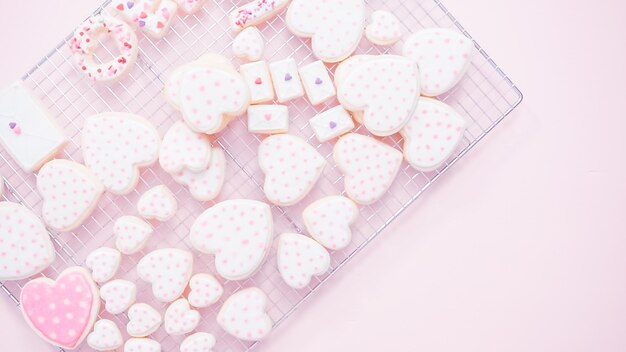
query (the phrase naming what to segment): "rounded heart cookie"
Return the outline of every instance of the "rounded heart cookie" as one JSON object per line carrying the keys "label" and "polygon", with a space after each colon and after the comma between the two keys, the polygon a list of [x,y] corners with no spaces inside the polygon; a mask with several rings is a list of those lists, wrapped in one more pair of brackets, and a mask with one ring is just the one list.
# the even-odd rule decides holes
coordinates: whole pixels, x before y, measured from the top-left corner
{"label": "rounded heart cookie", "polygon": [[169,188],[163,185],[160,185],[152,188],[142,195],[138,202],[137,207],[139,214],[144,218],[150,220],[155,219],[164,223],[174,217],[178,209],[178,204],[175,197]]}
{"label": "rounded heart cookie", "polygon": [[193,172],[186,169],[172,175],[173,179],[178,183],[186,186],[194,199],[204,202],[215,199],[219,194],[224,184],[226,169],[226,161],[224,151],[218,147],[213,148],[210,164],[206,170],[199,172]]}
{"label": "rounded heart cookie", "polygon": [[189,284],[190,290],[188,297],[188,300],[191,305],[198,308],[203,308],[208,307],[217,302],[221,297],[223,293],[223,287],[215,277],[209,274],[204,274],[197,274],[192,277]]}
{"label": "rounded heart cookie", "polygon": [[96,322],[94,326],[94,331],[89,334],[87,338],[87,342],[88,346],[97,351],[112,351],[122,346],[124,342],[120,331],[116,324],[109,320],[103,319]]}
{"label": "rounded heart cookie", "polygon": [[138,217],[132,216],[122,216],[115,221],[113,229],[113,232],[116,238],[116,248],[122,253],[126,255],[131,255],[136,253],[143,249],[143,248],[154,231],[153,226]]}
{"label": "rounded heart cookie", "polygon": [[397,17],[388,11],[376,11],[372,13],[370,23],[367,27],[365,33],[368,40],[373,43],[379,45],[392,45],[399,41],[402,35],[402,29],[401,24]]}
{"label": "rounded heart cookie", "polygon": [[174,124],[168,131],[165,136],[162,143],[159,156],[159,162],[162,168],[167,172],[171,174],[179,172],[183,170],[189,170],[195,172],[201,172],[207,168],[211,159],[211,143],[207,135],[193,132],[184,122],[180,121]]}
{"label": "rounded heart cookie", "polygon": [[109,281],[100,288],[100,296],[105,303],[105,308],[107,312],[114,315],[121,314],[133,304],[136,302],[136,293],[137,289],[135,283],[125,280],[118,280]]}
{"label": "rounded heart cookie", "polygon": [[233,54],[238,57],[246,59],[250,61],[259,61],[263,56],[265,45],[261,32],[255,27],[248,27],[238,34],[234,40],[232,46]]}
{"label": "rounded heart cookie", "polygon": [[191,309],[189,303],[186,299],[182,298],[177,300],[170,304],[165,313],[164,324],[166,332],[171,336],[184,335],[194,330],[200,322],[201,318],[199,312]]}
{"label": "rounded heart cookie", "polygon": [[127,332],[130,336],[137,337],[144,337],[149,335],[156,331],[161,326],[162,320],[161,314],[150,305],[143,303],[137,303],[130,308],[128,314],[129,321],[127,325]]}
{"label": "rounded heart cookie", "polygon": [[154,340],[146,338],[132,338],[127,340],[124,346],[124,352],[160,352],[162,351],[160,343]]}
{"label": "rounded heart cookie", "polygon": [[89,254],[86,259],[85,266],[92,271],[92,277],[96,283],[103,283],[112,279],[118,271],[121,261],[121,253],[115,249],[107,248],[99,248]]}
{"label": "rounded heart cookie", "polygon": [[306,227],[309,233],[315,240],[328,249],[336,250],[340,250],[348,246],[352,239],[352,233],[350,227],[357,219],[359,215],[359,210],[355,203],[351,200],[345,197],[339,196],[330,196],[319,200],[308,206],[303,213],[303,219]]}
{"label": "rounded heart cookie", "polygon": [[229,297],[220,310],[217,317],[218,324],[230,335],[245,341],[257,341],[262,339],[268,335],[271,331],[273,323],[266,311],[267,305],[267,297],[265,293],[256,287],[251,287],[239,291]]}
{"label": "rounded heart cookie", "polygon": [[201,332],[199,332],[194,334],[187,337],[181,344],[180,348],[180,352],[212,352],[213,348],[217,342],[215,338],[212,334]]}
{"label": "rounded heart cookie", "polygon": [[277,265],[282,278],[289,286],[295,289],[302,289],[308,286],[313,276],[319,276],[325,274],[328,270],[330,266],[330,256],[327,250],[316,241],[306,236],[297,234],[286,233],[280,236],[277,255]]}
{"label": "rounded heart cookie", "polygon": [[191,253],[183,250],[172,248],[166,248],[153,251],[141,259],[137,266],[137,272],[139,277],[144,281],[152,284],[152,291],[156,299],[162,302],[172,302],[181,296],[188,283],[192,273],[193,261],[193,257]]}

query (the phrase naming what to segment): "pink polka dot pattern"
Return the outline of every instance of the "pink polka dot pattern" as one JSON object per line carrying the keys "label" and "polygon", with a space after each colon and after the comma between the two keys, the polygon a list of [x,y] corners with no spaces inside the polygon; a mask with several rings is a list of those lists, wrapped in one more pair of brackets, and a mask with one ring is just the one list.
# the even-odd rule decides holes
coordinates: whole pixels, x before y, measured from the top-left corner
{"label": "pink polka dot pattern", "polygon": [[124,352],[160,352],[162,351],[160,343],[151,339],[145,338],[132,338],[127,340],[124,346]]}
{"label": "pink polka dot pattern", "polygon": [[328,251],[317,242],[309,237],[297,234],[286,233],[281,235],[279,241],[277,257],[277,262],[279,271],[284,281],[291,287],[295,289],[302,289],[308,286],[312,277],[322,275],[327,272],[330,266],[330,257]]}
{"label": "pink polka dot pattern", "polygon": [[406,124],[415,110],[419,96],[418,70],[416,64],[410,60],[397,56],[383,55],[364,63],[352,70],[338,88],[338,99],[347,110],[359,112],[364,111],[362,123],[372,134],[379,136],[388,136],[400,131]]}
{"label": "pink polka dot pattern", "polygon": [[130,336],[137,337],[144,337],[149,335],[156,331],[161,326],[162,320],[160,313],[151,306],[144,303],[137,303],[130,307],[128,314],[129,321],[127,324],[127,332]]}
{"label": "pink polka dot pattern", "polygon": [[190,239],[194,248],[203,253],[215,255],[215,264],[217,273],[222,277],[229,280],[243,280],[254,274],[264,261],[271,245],[273,236],[273,221],[270,207],[264,203],[252,200],[229,200],[217,204],[200,215],[193,224],[190,231]]}
{"label": "pink polka dot pattern", "polygon": [[188,296],[188,300],[191,305],[198,308],[203,308],[208,307],[217,302],[221,297],[223,293],[223,287],[215,277],[209,274],[196,274],[191,278],[190,285],[190,292]]}
{"label": "pink polka dot pattern", "polygon": [[183,298],[174,302],[167,308],[164,321],[165,331],[172,336],[184,335],[190,332],[196,328],[200,321],[200,315],[198,311],[190,309],[189,302]]}
{"label": "pink polka dot pattern", "polygon": [[103,319],[96,322],[94,326],[94,331],[89,334],[87,338],[87,342],[90,347],[97,351],[112,351],[122,346],[124,342],[120,331],[116,324],[109,320]]}
{"label": "pink polka dot pattern", "polygon": [[401,132],[404,139],[404,151],[405,159],[416,169],[422,171],[432,171],[441,166],[452,154],[462,139],[467,124],[466,120],[445,103],[429,98],[422,98],[413,117]]}
{"label": "pink polka dot pattern", "polygon": [[180,347],[180,352],[212,352],[213,348],[216,343],[215,337],[211,334],[202,332],[198,332],[186,338],[182,343]]}
{"label": "pink polka dot pattern", "polygon": [[165,136],[162,143],[159,156],[159,162],[162,168],[170,174],[179,172],[186,169],[195,172],[199,172],[204,170],[208,167],[211,157],[211,142],[206,135],[194,132],[184,123],[180,121],[174,124],[168,131]]}
{"label": "pink polka dot pattern", "polygon": [[225,180],[226,164],[225,154],[220,147],[213,148],[210,164],[206,170],[199,172],[192,172],[188,170],[184,170],[172,175],[172,176],[177,183],[187,186],[193,198],[199,201],[209,201],[215,199],[219,194],[223,186]]}
{"label": "pink polka dot pattern", "polygon": [[56,159],[45,164],[41,169],[37,177],[37,188],[43,199],[42,217],[45,223],[52,229],[63,232],[74,230],[92,213],[104,191],[103,185],[89,169],[78,163],[60,159]]}
{"label": "pink polka dot pattern", "polygon": [[172,192],[165,185],[161,185],[152,188],[142,195],[138,202],[137,207],[140,215],[144,218],[150,220],[155,219],[164,223],[174,217],[178,209],[178,204]]}
{"label": "pink polka dot pattern", "polygon": [[36,332],[48,342],[56,346],[67,349],[73,349],[80,344],[90,331],[99,311],[100,301],[97,293],[97,289],[88,272],[79,267],[72,267],[61,273],[56,281],[45,278],[34,279],[25,284],[21,292],[21,309],[27,321]]}
{"label": "pink polka dot pattern", "polygon": [[287,12],[287,25],[293,33],[299,36],[312,38],[312,48],[315,55],[321,60],[327,62],[338,62],[344,60],[352,54],[358,45],[362,37],[365,24],[365,5],[363,0],[322,0],[318,1],[302,0],[293,0]]}
{"label": "pink polka dot pattern", "polygon": [[371,22],[366,29],[366,36],[370,42],[379,45],[391,45],[397,42],[402,37],[402,29],[401,24],[397,17],[388,11],[375,11],[371,16]]}
{"label": "pink polka dot pattern", "polygon": [[340,139],[335,146],[333,155],[338,168],[343,172],[345,179],[345,190],[347,195],[358,204],[367,205],[374,203],[383,197],[394,181],[401,167],[403,156],[401,152],[373,138],[357,134],[348,134]]}
{"label": "pink polka dot pattern", "polygon": [[177,3],[171,0],[161,0],[157,1],[151,0],[113,0],[111,7],[120,13],[125,20],[135,25],[146,34],[154,38],[162,38],[167,32],[170,26],[171,21],[176,13],[177,9]]}
{"label": "pink polka dot pattern", "polygon": [[337,250],[343,249],[349,245],[352,239],[352,233],[350,227],[357,219],[359,215],[359,210],[355,203],[350,199],[340,196],[330,196],[325,198],[321,199],[310,205],[304,210],[303,215],[304,222],[309,233],[315,240],[328,249]]}
{"label": "pink polka dot pattern", "polygon": [[137,289],[135,283],[124,280],[113,280],[103,285],[100,289],[100,296],[105,303],[105,307],[106,311],[114,315],[121,314],[135,302]]}
{"label": "pink polka dot pattern", "polygon": [[128,255],[134,254],[142,250],[154,231],[151,225],[145,221],[135,216],[122,216],[115,221],[113,229],[113,232],[116,238],[116,248],[122,253]]}
{"label": "pink polka dot pattern", "polygon": [[303,199],[313,188],[321,176],[326,164],[324,157],[314,148],[301,138],[285,134],[281,134],[267,137],[261,144],[258,151],[259,164],[261,169],[265,174],[264,192],[269,201],[279,206],[291,206]]}
{"label": "pink polka dot pattern", "polygon": [[420,69],[421,82],[423,95],[432,97],[444,94],[455,86],[465,74],[470,66],[472,58],[476,49],[472,41],[458,32],[443,28],[433,28],[414,33],[406,40],[403,50],[403,55],[417,62]]}
{"label": "pink polka dot pattern", "polygon": [[179,249],[169,248],[156,250],[143,257],[139,262],[137,266],[137,271],[138,275],[142,280],[152,284],[152,290],[155,297],[162,302],[171,302],[180,297],[187,285],[191,276],[193,263],[193,257],[191,253]]}
{"label": "pink polka dot pattern", "polygon": [[228,333],[232,336],[245,341],[257,341],[262,339],[268,335],[271,331],[272,325],[272,321],[265,311],[267,304],[267,297],[265,293],[256,287],[251,287],[239,291],[229,297],[220,310],[217,317],[218,324]]}
{"label": "pink polka dot pattern", "polygon": [[196,12],[201,9],[205,1],[206,0],[175,0],[182,11],[187,14],[191,14]]}
{"label": "pink polka dot pattern", "polygon": [[106,282],[113,278],[119,268],[121,261],[121,253],[114,249],[104,247],[95,250],[88,255],[86,259],[85,266],[92,271],[92,277],[96,283],[101,283]]}
{"label": "pink polka dot pattern", "polygon": [[8,202],[0,202],[0,281],[23,279],[39,273],[48,267],[53,261],[55,257],[54,248],[42,221],[31,211],[20,204]]}
{"label": "pink polka dot pattern", "polygon": [[256,27],[250,27],[243,30],[234,40],[232,46],[233,54],[238,57],[246,59],[250,61],[259,61],[263,56],[265,47],[265,43],[261,33]]}

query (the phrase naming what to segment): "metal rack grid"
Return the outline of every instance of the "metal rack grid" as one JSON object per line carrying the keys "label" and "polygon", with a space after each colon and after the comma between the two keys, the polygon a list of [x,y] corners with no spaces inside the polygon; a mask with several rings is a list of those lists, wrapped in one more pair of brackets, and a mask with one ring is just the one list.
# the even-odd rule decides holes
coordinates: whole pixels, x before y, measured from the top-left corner
{"label": "metal rack grid", "polygon": [[[209,0],[199,13],[174,19],[171,30],[164,39],[156,41],[140,35],[140,52],[138,62],[126,78],[112,85],[95,84],[84,78],[74,65],[67,43],[71,35],[67,37],[21,79],[48,108],[71,140],[61,157],[82,162],[79,144],[81,127],[85,117],[104,111],[128,111],[147,117],[162,134],[181,116],[164,101],[162,91],[167,74],[176,67],[211,52],[231,57],[230,48],[234,36],[225,18],[240,1],[232,0]],[[200,310],[203,320],[197,330],[213,333],[218,338],[217,351],[247,351],[257,344],[237,340],[229,336],[216,325],[215,316],[225,298],[242,287],[257,286],[267,293],[270,301],[268,312],[277,326],[338,270],[378,235],[427,189],[506,117],[522,100],[522,93],[476,42],[479,51],[467,75],[455,89],[441,98],[471,120],[471,124],[456,155],[437,171],[428,173],[416,172],[405,163],[394,185],[381,201],[371,206],[360,207],[361,216],[353,228],[353,242],[347,249],[331,253],[331,269],[325,276],[314,278],[307,289],[295,291],[282,282],[275,263],[276,244],[261,270],[250,279],[239,282],[225,282],[225,294],[218,304]],[[112,224],[119,216],[136,214],[135,205],[141,194],[154,185],[165,184],[176,194],[180,208],[175,218],[167,223],[154,223],[155,235],[141,253],[124,257],[118,276],[138,283],[138,302],[147,302],[164,313],[166,306],[153,299],[149,286],[139,280],[134,269],[141,256],[157,248],[176,247],[191,250],[188,235],[189,228],[197,216],[215,202],[200,203],[191,200],[188,192],[157,166],[143,170],[139,186],[126,198],[105,194],[98,208],[82,227],[71,233],[50,233],[57,251],[57,260],[42,275],[55,278],[67,266],[82,265],[91,250],[103,246],[113,247]],[[239,118],[212,141],[227,152],[227,181],[217,201],[236,198],[264,199],[262,187],[264,177],[256,160],[256,151],[262,138],[248,133],[245,118]],[[313,192],[297,206],[286,208],[272,207],[277,232],[304,232],[301,215],[304,206],[326,195],[343,193],[343,178],[332,160],[332,143],[319,144],[308,124],[308,118],[338,103],[333,101],[314,108],[303,98],[289,104],[291,120],[290,133],[304,138],[329,160],[329,164]],[[439,0],[366,0],[369,10],[386,9],[398,16],[408,32],[430,27],[453,27],[470,36]],[[267,44],[265,59],[269,62],[292,56],[301,65],[314,61],[308,41],[293,36],[286,28],[284,13],[260,27]],[[42,200],[35,189],[36,175],[23,173],[5,151],[0,150],[0,174],[4,175],[7,188],[4,199],[22,203],[40,213]],[[357,50],[359,54],[400,53],[402,41],[391,48],[375,47],[363,40]],[[161,329],[151,337],[161,342],[164,351],[175,351],[183,338],[170,337]],[[195,253],[194,271],[215,273],[211,256]],[[0,283],[2,290],[19,306],[19,292],[25,281]],[[127,321],[126,315],[112,316],[104,311],[100,316],[115,321],[123,332]],[[399,150],[403,142],[398,135],[382,139]],[[106,48],[97,55],[104,61],[113,56]],[[107,11],[108,0],[96,12]],[[90,349],[84,345],[77,350],[85,351]],[[364,129],[358,128],[358,132],[367,133]]]}

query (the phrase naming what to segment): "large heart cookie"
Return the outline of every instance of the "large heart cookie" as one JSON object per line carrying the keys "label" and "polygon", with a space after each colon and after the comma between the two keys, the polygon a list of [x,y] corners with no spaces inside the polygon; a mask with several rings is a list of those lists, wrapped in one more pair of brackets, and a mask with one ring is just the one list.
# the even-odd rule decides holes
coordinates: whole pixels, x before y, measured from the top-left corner
{"label": "large heart cookie", "polygon": [[330,266],[330,256],[327,250],[317,242],[309,237],[297,234],[286,233],[281,235],[279,241],[277,257],[277,265],[282,278],[289,286],[295,289],[302,289],[308,286],[313,276],[320,276],[327,272]]}
{"label": "large heart cookie", "polygon": [[152,284],[152,291],[155,297],[162,302],[171,302],[180,297],[187,285],[192,274],[193,260],[192,254],[186,251],[172,248],[156,250],[143,257],[139,262],[137,266],[137,272],[139,277],[143,280]]}
{"label": "large heart cookie", "polygon": [[120,331],[116,324],[109,320],[103,319],[95,323],[93,332],[90,333],[87,338],[87,342],[90,347],[97,351],[112,351],[122,346],[124,342]]}
{"label": "large heart cookie", "polygon": [[42,216],[45,223],[51,228],[58,231],[64,232],[73,230],[80,226],[96,207],[105,188],[92,171],[80,164],[62,159],[57,159],[47,163],[42,167],[37,176],[37,188],[43,199]]}
{"label": "large heart cookie", "polygon": [[359,215],[359,210],[355,203],[351,200],[345,197],[339,196],[330,196],[319,200],[308,206],[303,213],[303,219],[306,227],[310,235],[318,242],[325,247],[334,250],[340,250],[348,246],[352,239],[352,233],[350,227],[357,219]]}
{"label": "large heart cookie", "polygon": [[137,253],[143,248],[154,231],[153,227],[145,221],[135,216],[122,216],[115,221],[113,229],[113,232],[116,238],[116,247],[122,254],[131,255]]}
{"label": "large heart cookie", "polygon": [[357,134],[348,134],[341,138],[334,147],[333,155],[338,168],[343,172],[345,179],[344,183],[346,194],[358,204],[369,205],[379,200],[391,186],[401,167],[403,156],[401,152],[373,138]]}
{"label": "large heart cookie", "polygon": [[109,112],[86,118],[82,133],[82,149],[85,165],[91,169],[102,182],[106,190],[116,195],[125,195],[131,192],[137,185],[140,173],[139,168],[151,165],[159,158],[160,135],[152,124],[142,117],[133,114],[117,113]]}
{"label": "large heart cookie", "polygon": [[429,98],[421,98],[414,116],[401,132],[404,139],[404,151],[405,159],[416,169],[422,171],[432,171],[441,166],[452,154],[462,139],[467,123],[465,119],[445,103]]}
{"label": "large heart cookie", "polygon": [[103,283],[112,279],[117,272],[121,263],[121,253],[115,249],[103,247],[95,250],[88,255],[85,262],[85,266],[92,271],[92,277],[96,283]]}
{"label": "large heart cookie", "polygon": [[62,348],[71,350],[77,347],[89,333],[99,313],[100,303],[97,287],[86,270],[79,267],[71,267],[62,272],[55,281],[44,277],[31,280],[23,286],[20,299],[21,307],[25,319],[38,335],[51,344]]}
{"label": "large heart cookie", "polygon": [[199,312],[190,308],[189,303],[186,299],[182,298],[173,302],[166,310],[164,320],[165,331],[172,336],[183,335],[189,333],[197,327],[201,319]]}
{"label": "large heart cookie", "polygon": [[287,11],[287,26],[296,36],[312,38],[312,48],[315,55],[320,59],[326,62],[339,62],[350,56],[357,47],[362,37],[365,25],[365,4],[363,0],[342,0],[324,1],[294,0]]}
{"label": "large heart cookie", "polygon": [[200,273],[195,275],[191,278],[189,286],[190,290],[188,297],[188,300],[191,305],[198,308],[208,307],[217,302],[221,297],[223,293],[223,287],[215,277],[209,274]]}
{"label": "large heart cookie", "polygon": [[136,297],[136,290],[137,292],[136,284],[130,281],[117,279],[109,282],[103,285],[100,289],[100,296],[105,303],[105,308],[107,312],[114,315],[121,314],[133,304],[135,303]]}
{"label": "large heart cookie", "polygon": [[272,328],[272,321],[266,312],[267,304],[267,297],[265,293],[256,287],[253,287],[241,290],[229,297],[220,310],[217,317],[218,324],[229,334],[239,339],[247,341],[257,341],[262,339],[270,333]]}
{"label": "large heart cookie", "polygon": [[248,27],[241,32],[234,40],[232,46],[233,54],[238,57],[246,59],[250,61],[257,61],[261,59],[264,53],[265,45],[261,32],[255,27]]}
{"label": "large heart cookie", "polygon": [[184,122],[180,121],[173,124],[164,137],[160,150],[159,161],[162,168],[167,172],[171,174],[179,172],[183,170],[189,170],[195,172],[199,172],[204,170],[208,167],[211,157],[211,142],[206,135],[192,131]]}
{"label": "large heart cookie", "polygon": [[215,264],[218,274],[227,280],[243,280],[254,274],[264,261],[271,245],[273,236],[273,221],[270,207],[264,203],[252,200],[229,200],[217,204],[200,215],[191,227],[190,236],[192,245],[201,252],[215,255]]}
{"label": "large heart cookie", "polygon": [[476,50],[472,40],[453,30],[444,28],[432,28],[413,33],[406,41],[403,48],[403,55],[417,62],[420,70],[422,94],[430,97],[441,95],[453,88],[465,74],[470,66],[471,60]]}
{"label": "large heart cookie", "polygon": [[54,248],[49,236],[41,220],[31,211],[20,204],[8,202],[0,202],[0,281],[24,279],[40,272],[47,268],[55,258]]}
{"label": "large heart cookie", "polygon": [[194,334],[187,337],[181,344],[180,348],[180,352],[212,352],[213,348],[217,342],[215,338],[212,334],[201,332],[199,332]]}
{"label": "large heart cookie", "polygon": [[127,332],[130,336],[137,337],[144,337],[149,335],[156,331],[160,326],[162,322],[162,318],[160,313],[150,305],[143,303],[137,303],[130,308],[128,314],[129,321],[127,324]]}
{"label": "large heart cookie", "polygon": [[281,134],[268,137],[260,145],[258,155],[260,167],[265,174],[264,192],[270,202],[282,206],[294,205],[304,198],[312,189],[322,174],[327,161],[318,151],[302,139],[291,135]]}

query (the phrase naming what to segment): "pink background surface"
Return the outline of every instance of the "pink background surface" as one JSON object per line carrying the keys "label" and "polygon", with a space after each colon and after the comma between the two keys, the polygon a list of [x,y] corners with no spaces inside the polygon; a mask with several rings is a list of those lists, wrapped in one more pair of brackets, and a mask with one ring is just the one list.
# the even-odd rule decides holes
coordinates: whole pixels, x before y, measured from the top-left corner
{"label": "pink background surface", "polygon": [[[586,1],[546,0],[446,0],[445,4],[521,88],[527,97],[522,106],[386,231],[265,342],[259,351],[508,351],[608,351],[626,351],[626,156],[624,82],[626,78],[626,24],[622,18],[626,7],[615,0]],[[102,0],[0,1],[0,46],[3,50],[0,72],[0,86],[6,85],[25,72]],[[0,335],[4,351],[53,351],[31,332],[9,298],[0,296]]]}

